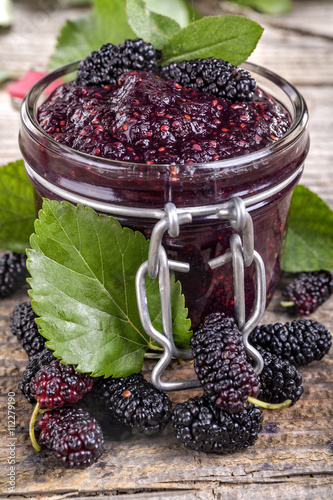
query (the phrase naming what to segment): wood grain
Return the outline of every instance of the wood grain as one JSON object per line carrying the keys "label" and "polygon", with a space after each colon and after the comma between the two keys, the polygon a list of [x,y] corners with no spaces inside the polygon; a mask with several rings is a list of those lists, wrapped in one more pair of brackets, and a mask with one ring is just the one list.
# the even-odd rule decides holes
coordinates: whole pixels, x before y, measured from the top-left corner
{"label": "wood grain", "polygon": [[[29,299],[25,290],[0,303],[0,403],[1,413],[0,452],[2,460],[0,467],[0,496],[16,498],[75,498],[79,499],[117,497],[127,500],[176,500],[258,499],[264,497],[274,499],[331,499],[333,495],[333,388],[332,381],[333,351],[323,360],[301,370],[304,380],[305,394],[294,407],[278,412],[266,411],[264,428],[256,444],[241,453],[226,456],[208,455],[187,450],[177,442],[170,425],[161,435],[149,438],[128,436],[109,422],[93,400],[88,398],[86,404],[101,419],[106,436],[106,451],[94,466],[82,471],[64,470],[48,452],[35,453],[29,443],[27,430],[31,407],[19,393],[17,386],[27,361],[26,355],[18,345],[9,328],[9,316],[16,304]],[[333,208],[333,150],[331,137],[333,126],[333,1],[300,0],[293,2],[293,11],[288,15],[274,18],[243,10],[265,27],[263,38],[250,60],[270,68],[295,84],[304,95],[310,111],[310,125],[311,147],[302,181],[322,197]],[[85,13],[86,9],[60,7],[57,2],[53,2],[52,12],[46,10],[47,1],[15,1],[15,24],[13,29],[0,33],[1,49],[0,66],[16,78],[32,66],[44,68],[55,45],[56,34],[66,18],[74,18]],[[21,157],[17,142],[19,126],[19,112],[13,108],[3,85],[0,89],[0,132],[2,164]],[[8,457],[7,395],[10,390],[16,392],[16,492],[11,494],[7,490]],[[261,322],[266,323],[293,319],[280,307],[282,282]],[[322,322],[333,332],[333,297],[310,317]],[[191,361],[173,365],[166,371],[166,377],[173,379],[194,377]],[[197,0],[196,5],[206,13],[219,13],[236,8],[223,2]],[[173,403],[184,400],[199,391],[171,393]],[[145,371],[148,377],[153,363],[145,362]]]}

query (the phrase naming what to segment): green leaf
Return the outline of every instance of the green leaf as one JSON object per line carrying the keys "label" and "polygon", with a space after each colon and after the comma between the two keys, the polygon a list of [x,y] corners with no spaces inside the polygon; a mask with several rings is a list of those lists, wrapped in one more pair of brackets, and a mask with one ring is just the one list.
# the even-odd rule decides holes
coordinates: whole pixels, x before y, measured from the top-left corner
{"label": "green leaf", "polygon": [[96,27],[98,31],[95,35],[99,42],[98,48],[104,43],[110,42],[116,45],[119,44],[128,38],[136,38],[135,34],[132,30],[128,23],[126,13],[126,0],[94,0],[94,11],[93,11],[96,22]]}
{"label": "green leaf", "polygon": [[[27,267],[32,277],[29,281],[31,288],[32,305],[39,318],[37,322],[42,334],[50,341],[46,343],[65,363],[78,365],[78,371],[90,373],[96,376],[124,377],[141,370],[144,356],[147,349],[154,346],[141,325],[136,301],[135,280],[137,269],[147,259],[149,243],[142,234],[122,227],[116,219],[98,214],[88,207],[75,207],[68,203],[45,200],[35,225],[35,233],[31,238],[31,248],[28,252]],[[173,322],[177,341],[187,346],[191,333],[180,285],[173,280],[171,286],[172,290]],[[158,281],[147,278],[146,286],[150,313],[154,327],[159,328],[160,323]]]}
{"label": "green leaf", "polygon": [[257,23],[242,16],[230,15],[224,15],[215,17],[205,17],[192,23],[174,35],[170,39],[163,48],[162,59],[162,64],[167,64],[173,61],[189,60],[199,58],[213,57],[223,59],[235,65],[239,64],[247,59],[254,49],[264,29]]}
{"label": "green leaf", "polygon": [[96,25],[95,19],[91,14],[86,17],[75,21],[66,21],[65,25],[63,26],[57,39],[57,43],[55,52],[51,57],[48,66],[50,70],[52,70],[66,64],[86,57],[91,51],[96,50],[100,47],[96,41],[95,33]]}
{"label": "green leaf", "polygon": [[148,8],[152,11],[174,19],[182,27],[184,27],[191,22],[201,17],[197,10],[190,4],[185,0],[169,0],[165,1],[157,0],[146,0],[145,2]]}
{"label": "green leaf", "polygon": [[157,50],[162,49],[167,40],[181,29],[179,24],[174,20],[169,17],[158,14],[150,11],[143,0],[126,0],[126,8],[128,21],[133,30],[139,38],[143,38],[147,42],[152,43]]}
{"label": "green leaf", "polygon": [[228,0],[239,5],[243,7],[249,7],[253,9],[266,14],[275,15],[279,15],[284,14],[290,12],[292,5],[291,0],[268,0],[270,1],[264,0]]}
{"label": "green leaf", "polygon": [[289,218],[287,236],[282,258],[281,268],[285,271],[290,272],[308,272],[322,270],[326,270],[333,271],[333,212],[323,200],[317,195],[302,185],[298,185],[293,192],[289,214]]}
{"label": "green leaf", "polygon": [[22,160],[19,160],[0,167],[0,248],[17,252],[23,252],[29,245],[29,239],[34,230],[34,222],[36,218],[36,214],[34,202],[33,188],[25,172]]}
{"label": "green leaf", "polygon": [[73,21],[67,21],[62,28],[58,37],[55,53],[51,57],[49,63],[49,69],[54,69],[68,63],[88,56],[92,51],[97,50],[105,43],[119,44],[126,38],[136,38],[127,21],[125,9],[125,0],[94,0],[94,8],[92,13],[83,18]]}

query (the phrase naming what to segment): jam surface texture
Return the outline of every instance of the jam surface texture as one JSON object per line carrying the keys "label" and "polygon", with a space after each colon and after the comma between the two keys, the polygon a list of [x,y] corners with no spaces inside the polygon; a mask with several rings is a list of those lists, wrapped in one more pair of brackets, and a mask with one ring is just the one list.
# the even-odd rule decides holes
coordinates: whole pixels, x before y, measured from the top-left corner
{"label": "jam surface texture", "polygon": [[61,85],[40,107],[38,113],[38,122],[45,132],[57,141],[73,149],[92,155],[110,159],[136,163],[159,164],[180,164],[203,163],[240,156],[264,148],[280,138],[286,133],[290,125],[290,118],[287,112],[271,97],[257,88],[252,102],[232,102],[192,89],[188,89],[171,80],[165,80],[151,72],[133,71],[121,75],[118,86],[76,86],[72,82]]}

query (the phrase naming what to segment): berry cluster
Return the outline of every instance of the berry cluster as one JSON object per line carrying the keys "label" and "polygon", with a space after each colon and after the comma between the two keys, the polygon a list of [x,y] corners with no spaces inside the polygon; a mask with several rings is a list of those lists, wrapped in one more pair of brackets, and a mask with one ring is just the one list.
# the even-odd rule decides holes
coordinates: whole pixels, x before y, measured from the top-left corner
{"label": "berry cluster", "polygon": [[25,282],[28,275],[26,267],[26,255],[22,253],[6,252],[0,259],[0,300],[8,297],[14,293],[22,287]]}
{"label": "berry cluster", "polygon": [[[212,313],[205,317],[191,338],[191,346],[194,359],[194,368],[205,393],[204,397],[191,399],[174,407],[173,422],[177,437],[189,448],[205,451],[213,451],[219,453],[229,453],[254,444],[262,427],[261,423],[263,419],[262,410],[248,402],[248,396],[256,397],[259,393],[266,396],[261,378],[256,375],[246,354],[241,333],[238,328],[233,318],[229,318],[220,313]],[[284,395],[292,392],[289,381],[280,380],[278,398],[272,387],[269,370],[273,366],[271,359],[269,364],[265,365],[265,373],[267,385],[271,390],[274,400],[280,402],[285,401]],[[274,369],[274,376],[279,367],[277,363]],[[294,378],[290,372],[290,379]],[[297,401],[295,396],[292,401]]]}
{"label": "berry cluster", "polygon": [[313,272],[302,273],[287,286],[283,295],[287,302],[283,302],[282,305],[290,306],[298,315],[308,315],[313,312],[330,297],[333,292],[333,274],[328,271],[317,271]]}
{"label": "berry cluster", "polygon": [[[86,374],[76,372],[74,366],[62,364],[47,347],[30,356],[30,360],[19,387],[30,403],[39,403],[40,407],[48,409],[39,423],[39,443],[53,451],[64,464],[71,467],[84,467],[95,461],[102,452],[103,438],[101,429],[93,417],[83,410],[72,405],[79,401],[92,388],[111,416],[134,434],[138,433],[149,435],[162,431],[171,419],[177,438],[191,449],[224,454],[234,452],[254,444],[262,427],[263,411],[246,399],[250,396],[258,396],[265,403],[280,404],[288,400],[294,405],[303,394],[302,378],[295,365],[303,365],[322,358],[328,351],[331,345],[331,334],[318,322],[307,320],[296,320],[291,323],[259,326],[251,334],[249,340],[260,352],[264,361],[263,371],[257,377],[251,365],[252,360],[246,354],[241,334],[233,318],[229,318],[220,313],[212,313],[205,318],[193,334],[191,341],[195,370],[206,395],[177,404],[172,412],[170,398],[145,380],[141,373],[118,379],[95,379]],[[16,308],[12,318],[18,317],[13,332],[29,354],[39,335],[35,330],[35,335],[26,334],[28,321],[33,320],[31,305],[24,303]]]}
{"label": "berry cluster", "polygon": [[218,97],[236,102],[239,101],[252,101],[256,86],[256,82],[248,72],[225,61],[212,58],[207,59],[200,59],[178,62],[173,62],[168,65],[162,66],[160,71],[163,78],[173,80],[185,87],[193,88]]}
{"label": "berry cluster", "polygon": [[157,71],[157,63],[160,53],[154,49],[153,45],[145,42],[140,38],[135,40],[126,40],[118,46],[108,43],[102,46],[98,51],[94,51],[80,63],[75,84],[80,86],[95,85],[108,85],[117,86],[119,76],[124,72],[134,70]]}
{"label": "berry cluster", "polygon": [[38,403],[39,407],[49,410],[44,413],[37,426],[42,430],[38,433],[39,444],[48,448],[68,467],[85,467],[94,462],[102,453],[103,441],[102,431],[95,419],[82,409],[74,406],[85,394],[93,389],[109,412],[111,417],[116,418],[123,426],[134,434],[139,433],[147,435],[154,434],[163,430],[171,418],[171,403],[169,397],[144,379],[143,374],[135,374],[126,378],[114,379],[96,379],[84,373],[78,373],[73,365],[62,364],[44,344],[39,345],[39,335],[35,322],[35,316],[29,303],[23,303],[16,307],[12,315],[12,331],[28,354],[30,358],[19,387],[30,404]]}
{"label": "berry cluster", "polygon": [[330,332],[319,322],[312,320],[296,320],[284,324],[279,323],[267,325],[263,325],[256,327],[249,337],[250,343],[257,347],[259,346],[284,360],[296,366],[306,365],[313,361],[322,359],[325,354],[327,354],[332,344],[332,337]]}

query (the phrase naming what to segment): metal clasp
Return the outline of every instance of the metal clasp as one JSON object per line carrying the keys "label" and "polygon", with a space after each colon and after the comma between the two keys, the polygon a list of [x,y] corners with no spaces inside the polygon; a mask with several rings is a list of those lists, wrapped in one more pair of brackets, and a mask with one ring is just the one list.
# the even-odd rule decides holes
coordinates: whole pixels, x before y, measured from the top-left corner
{"label": "metal clasp", "polygon": [[[171,293],[170,288],[170,271],[187,272],[191,269],[188,263],[174,261],[167,258],[166,252],[162,244],[163,233],[168,230],[170,236],[175,237],[179,235],[179,224],[192,221],[192,216],[188,214],[177,215],[176,208],[173,203],[168,203],[166,207],[166,217],[157,222],[152,232],[149,250],[148,260],[141,265],[136,276],[136,291],[138,308],[141,322],[147,334],[154,340],[164,348],[163,355],[157,363],[152,371],[151,378],[152,383],[158,388],[166,391],[171,390],[181,390],[200,386],[198,379],[166,382],[161,379],[163,373],[173,357],[184,359],[192,359],[192,354],[191,349],[178,349],[174,343],[172,327]],[[154,280],[158,275],[161,308],[162,328],[162,333],[157,330],[153,325],[149,314],[145,283],[147,274]]]}
{"label": "metal clasp", "polygon": [[[137,303],[141,322],[147,334],[165,349],[162,355],[152,371],[151,378],[153,384],[158,388],[166,391],[171,390],[179,390],[200,387],[198,379],[179,381],[163,381],[161,377],[173,357],[184,359],[192,359],[192,353],[190,349],[178,349],[174,343],[172,327],[172,317],[170,287],[170,271],[187,272],[191,269],[189,264],[168,259],[162,243],[163,236],[166,230],[171,237],[179,236],[180,225],[192,222],[192,214],[184,212],[178,213],[174,204],[170,202],[165,205],[165,215],[155,225],[152,232],[149,249],[148,258],[140,267],[136,276],[136,287]],[[219,206],[215,214],[220,219],[229,221],[232,227],[237,233],[232,234],[230,238],[230,251],[209,261],[209,266],[213,269],[232,261],[234,282],[235,316],[239,328],[242,332],[244,344],[246,351],[255,361],[254,371],[259,374],[263,367],[263,360],[260,354],[248,341],[248,336],[260,320],[265,309],[266,295],[265,270],[263,262],[260,256],[254,249],[253,223],[242,199],[237,197]],[[147,274],[154,280],[158,277],[161,308],[162,332],[158,331],[153,325],[149,314],[145,282]],[[245,323],[244,268],[250,266],[253,262],[256,272],[256,302],[254,311],[250,319]]]}

